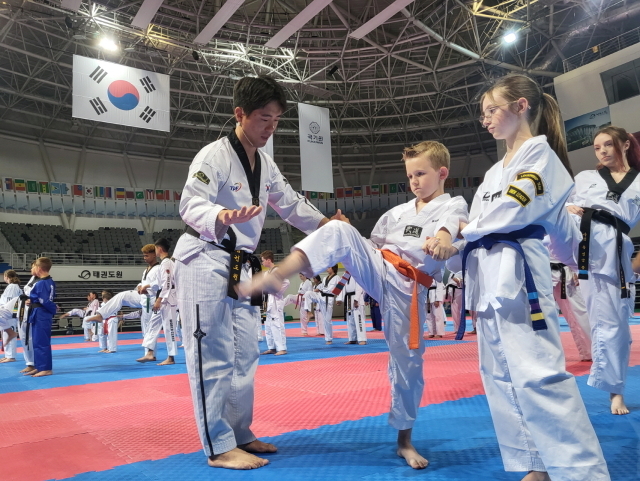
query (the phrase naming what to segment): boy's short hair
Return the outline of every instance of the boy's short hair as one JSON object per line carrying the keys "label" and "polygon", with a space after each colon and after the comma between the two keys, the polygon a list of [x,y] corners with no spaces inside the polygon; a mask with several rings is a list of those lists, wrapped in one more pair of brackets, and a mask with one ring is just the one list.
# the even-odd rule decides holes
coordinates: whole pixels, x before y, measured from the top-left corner
{"label": "boy's short hair", "polygon": [[433,167],[436,170],[442,167],[450,168],[450,154],[447,148],[442,143],[435,141],[424,141],[404,149],[403,154],[403,160],[406,161],[408,159],[417,157],[421,155],[427,155]]}
{"label": "boy's short hair", "polygon": [[165,238],[161,238],[156,241],[154,245],[158,247],[161,247],[164,251],[168,253],[170,249],[170,245],[169,241]]}
{"label": "boy's short hair", "polygon": [[40,257],[35,260],[35,265],[39,267],[46,272],[50,271],[52,266],[52,262],[50,258],[46,257]]}
{"label": "boy's short hair", "polygon": [[108,300],[112,298],[114,294],[113,293],[111,290],[103,290],[102,293],[102,299],[104,300]]}
{"label": "boy's short hair", "polygon": [[155,245],[153,244],[148,244],[144,246],[143,246],[141,250],[141,252],[145,254],[150,253],[154,253],[155,255]]}
{"label": "boy's short hair", "polygon": [[239,80],[234,86],[233,97],[234,107],[240,107],[244,111],[245,115],[250,115],[253,111],[263,108],[272,101],[276,101],[284,113],[287,109],[287,102],[286,95],[283,88],[271,77],[262,75],[257,77],[245,77]]}
{"label": "boy's short hair", "polygon": [[273,262],[275,258],[273,252],[269,250],[266,250],[261,253],[261,257],[266,260],[270,260]]}
{"label": "boy's short hair", "polygon": [[336,274],[338,273],[339,265],[340,264],[335,264],[337,265],[331,266],[331,267],[335,275]]}

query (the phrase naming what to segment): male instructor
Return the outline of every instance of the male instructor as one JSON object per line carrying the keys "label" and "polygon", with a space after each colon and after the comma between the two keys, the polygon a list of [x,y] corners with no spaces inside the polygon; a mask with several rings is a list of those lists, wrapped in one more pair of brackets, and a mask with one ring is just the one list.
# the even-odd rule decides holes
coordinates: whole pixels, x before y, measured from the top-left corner
{"label": "male instructor", "polygon": [[210,466],[234,469],[252,469],[266,465],[269,461],[254,454],[277,452],[275,446],[258,440],[251,430],[254,398],[254,378],[259,356],[258,336],[260,299],[238,298],[234,287],[237,282],[249,280],[260,268],[259,259],[252,255],[258,245],[268,204],[284,219],[307,234],[329,221],[319,211],[293,190],[279,171],[272,158],[256,149],[263,147],[276,129],[280,117],[287,108],[284,90],[270,77],[246,78],[237,81],[233,96],[236,127],[229,135],[204,147],[192,162],[182,196],[180,214],[187,226],[174,251],[178,307],[183,321],[185,352],[198,432]]}

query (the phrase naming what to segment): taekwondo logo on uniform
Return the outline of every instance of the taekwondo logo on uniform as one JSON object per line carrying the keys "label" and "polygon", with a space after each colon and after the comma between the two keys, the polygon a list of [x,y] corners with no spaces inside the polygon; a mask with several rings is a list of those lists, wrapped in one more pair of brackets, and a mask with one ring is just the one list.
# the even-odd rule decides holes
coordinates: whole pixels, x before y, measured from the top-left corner
{"label": "taekwondo logo on uniform", "polygon": [[422,227],[410,225],[405,226],[403,237],[404,236],[409,236],[413,237],[420,238],[422,231]]}
{"label": "taekwondo logo on uniform", "polygon": [[637,206],[638,207],[640,207],[640,197],[636,195],[634,199],[631,202]]}
{"label": "taekwondo logo on uniform", "polygon": [[77,117],[123,125],[169,131],[169,76],[108,62],[74,55],[73,68],[73,117]]}
{"label": "taekwondo logo on uniform", "polygon": [[266,192],[269,192],[270,190],[271,185],[269,184],[265,184],[265,188]]}
{"label": "taekwondo logo on uniform", "polygon": [[230,186],[230,190],[233,192],[238,192],[242,187],[242,183],[238,182],[237,182]]}
{"label": "taekwondo logo on uniform", "polygon": [[620,194],[617,193],[612,191],[608,191],[606,195],[606,200],[610,200],[617,204],[619,203],[620,198]]}
{"label": "taekwondo logo on uniform", "polygon": [[482,199],[484,201],[490,201],[492,202],[497,198],[501,197],[502,193],[503,192],[499,191],[491,195],[489,192],[485,192],[485,193]]}

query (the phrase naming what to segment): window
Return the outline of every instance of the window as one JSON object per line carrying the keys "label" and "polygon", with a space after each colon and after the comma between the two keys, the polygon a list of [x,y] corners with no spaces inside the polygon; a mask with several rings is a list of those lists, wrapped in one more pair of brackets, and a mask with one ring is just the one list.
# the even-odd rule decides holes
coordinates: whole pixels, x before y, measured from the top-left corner
{"label": "window", "polygon": [[623,64],[600,74],[602,80],[608,103],[610,105],[627,99],[636,96],[640,95],[640,59]]}

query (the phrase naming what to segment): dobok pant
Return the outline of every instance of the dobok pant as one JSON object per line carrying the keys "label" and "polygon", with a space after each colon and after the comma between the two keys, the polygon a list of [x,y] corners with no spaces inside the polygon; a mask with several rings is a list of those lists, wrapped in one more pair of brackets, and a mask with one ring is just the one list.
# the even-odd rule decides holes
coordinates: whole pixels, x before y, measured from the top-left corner
{"label": "dobok pant", "polygon": [[[420,341],[420,348],[413,350],[409,350],[409,317],[413,286],[413,281],[399,274],[393,266],[382,258],[382,254],[367,243],[354,227],[346,223],[338,221],[331,221],[308,236],[294,247],[305,253],[311,265],[311,272],[303,273],[309,277],[341,261],[361,287],[372,297],[379,301],[384,322],[384,333],[390,350],[388,372],[391,385],[391,408],[389,416],[389,424],[396,429],[403,430],[413,427],[424,388],[423,363],[424,344]],[[418,303],[423,306],[426,301],[427,290],[420,286]],[[420,338],[422,338],[425,312],[422,308],[420,315]]]}
{"label": "dobok pant", "polygon": [[564,353],[560,339],[557,311],[551,293],[544,295],[538,288],[539,301],[548,329],[532,331],[527,292],[523,288],[514,300],[499,298],[500,308],[495,310],[490,304],[487,310],[479,312],[477,325],[480,372],[491,413],[504,465],[506,471],[547,471],[553,481],[606,481],[610,479],[599,442],[588,416],[574,377],[566,371]]}
{"label": "dobok pant", "polygon": [[[347,316],[347,328],[349,341],[365,342],[367,341],[366,330],[366,321],[364,313],[364,303],[360,300],[358,301],[352,298],[351,301],[351,309],[348,309],[345,299],[345,308]],[[357,308],[352,305],[356,302],[360,303]]]}
{"label": "dobok pant", "polygon": [[[239,445],[254,441],[256,437],[251,430],[254,401],[254,378],[259,356],[258,336],[259,316],[259,307],[250,305],[248,300],[237,300],[227,297],[229,254],[213,245],[205,244],[202,251],[183,261],[175,260],[175,273],[179,309],[183,330],[186,361],[194,408],[197,427],[206,456],[227,452]],[[248,265],[244,263],[241,275],[241,281],[250,280],[251,274]]]}
{"label": "dobok pant", "polygon": [[142,315],[147,318],[147,323],[142,346],[146,349],[151,350],[155,353],[157,346],[157,342],[161,328],[164,332],[165,340],[168,356],[177,356],[177,337],[175,329],[176,323],[176,307],[172,306],[167,303],[162,303],[158,312],[151,312],[149,316],[145,316],[145,312],[144,307]]}
{"label": "dobok pant", "polygon": [[[581,286],[568,282],[565,287],[566,295],[566,299],[562,299],[561,293],[562,287],[561,273],[559,271],[552,269],[553,295],[568,324],[581,359],[585,361],[592,359],[591,350],[591,341],[589,317],[581,289]],[[573,273],[568,267],[564,267],[568,281],[573,278]]]}
{"label": "dobok pant", "polygon": [[440,302],[440,304],[437,308],[434,303],[430,303],[429,309],[426,315],[426,325],[430,335],[436,335],[443,336],[445,333],[445,328],[446,314],[444,308],[443,302]]}
{"label": "dobok pant", "polygon": [[593,364],[587,384],[598,389],[615,394],[622,394],[625,386],[629,362],[632,339],[629,324],[629,319],[633,311],[633,298],[621,299],[619,280],[614,280],[589,272],[589,279],[580,281],[587,307],[591,330]]}

